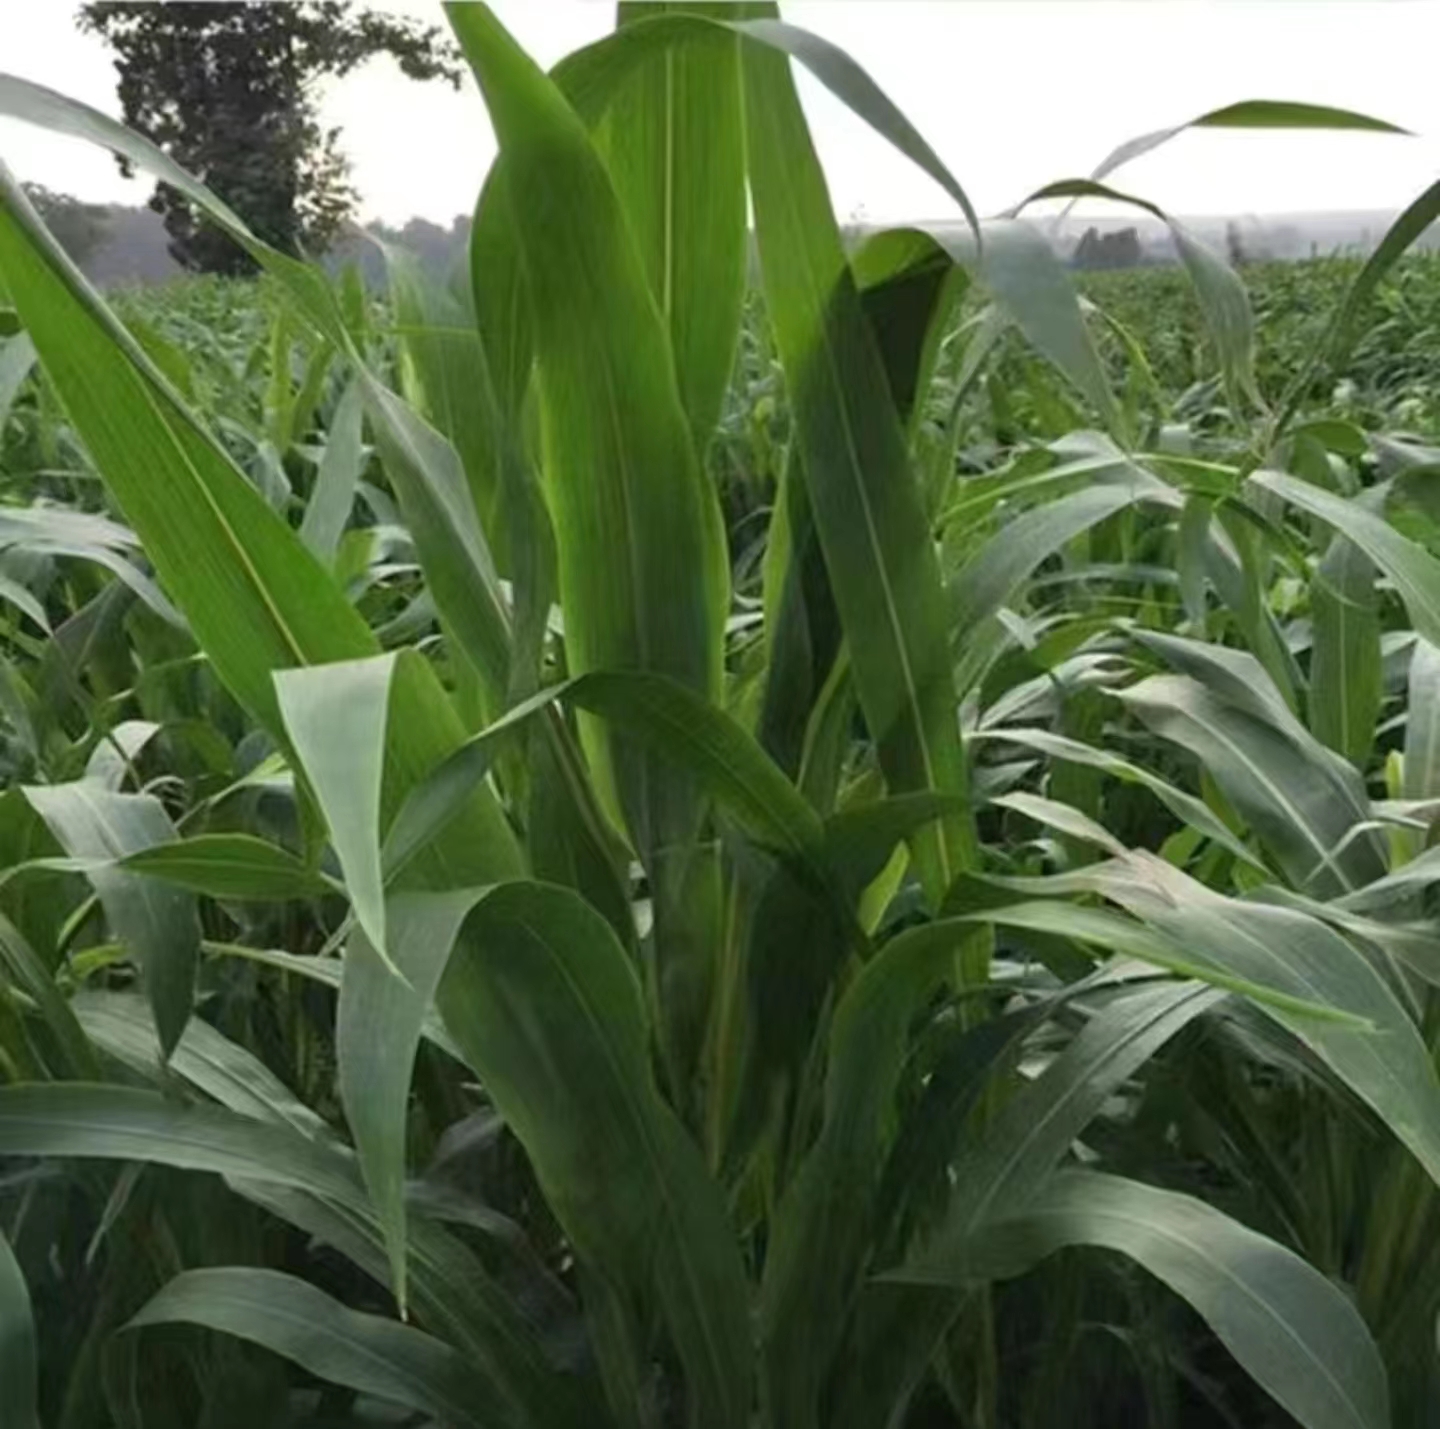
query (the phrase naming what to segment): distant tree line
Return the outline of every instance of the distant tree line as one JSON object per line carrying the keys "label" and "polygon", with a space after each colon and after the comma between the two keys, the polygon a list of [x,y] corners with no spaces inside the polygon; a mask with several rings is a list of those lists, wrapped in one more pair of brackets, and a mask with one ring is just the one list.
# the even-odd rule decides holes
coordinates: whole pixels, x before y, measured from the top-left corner
{"label": "distant tree line", "polygon": [[1146,261],[1138,230],[1130,227],[1102,234],[1093,225],[1084,232],[1071,257],[1071,265],[1077,268],[1091,270],[1115,269],[1136,266]]}

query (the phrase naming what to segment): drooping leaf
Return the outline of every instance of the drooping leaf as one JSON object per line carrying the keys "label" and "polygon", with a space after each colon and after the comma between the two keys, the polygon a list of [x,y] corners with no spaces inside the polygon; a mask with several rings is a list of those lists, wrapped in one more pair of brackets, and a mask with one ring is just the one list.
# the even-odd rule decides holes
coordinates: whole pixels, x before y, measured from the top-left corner
{"label": "drooping leaf", "polygon": [[1418,1031],[1379,962],[1329,925],[1301,910],[1227,898],[1208,889],[1152,855],[1133,852],[1117,866],[1099,869],[1093,886],[1196,956],[1226,971],[1320,1005],[1337,1008],[1369,1022],[1372,1030],[1296,1015],[1273,1004],[1262,1004],[1265,1012],[1313,1050],[1383,1121],[1390,1131],[1411,1150],[1430,1176],[1440,1181],[1440,1082]]}
{"label": "drooping leaf", "polygon": [[1002,527],[952,576],[948,592],[953,627],[962,638],[1004,605],[1036,568],[1077,536],[1139,501],[1156,499],[1169,505],[1175,495],[1155,478],[1150,484],[1137,479],[1135,485],[1098,484],[1032,508]]}
{"label": "drooping leaf", "polygon": [[192,895],[126,870],[119,865],[128,855],[175,841],[175,830],[162,804],[150,794],[117,794],[86,780],[70,784],[28,787],[25,795],[69,855],[90,862],[86,875],[99,896],[112,932],[139,964],[164,1053],[172,1051],[190,1015],[199,953],[200,927]]}
{"label": "drooping leaf", "polygon": [[1014,743],[1063,762],[1073,762],[1108,773],[1125,782],[1137,784],[1151,791],[1159,801],[1179,819],[1241,860],[1263,869],[1253,853],[1240,842],[1204,802],[1138,764],[1119,755],[1047,730],[1006,726],[976,733],[972,739]]}
{"label": "drooping leaf", "polygon": [[1440,643],[1440,561],[1357,501],[1349,500],[1280,472],[1261,469],[1250,476],[1249,483],[1284,499],[1287,503],[1312,514],[1345,536],[1395,583],[1416,631],[1433,643]]}
{"label": "drooping leaf", "polygon": [[1373,832],[1354,835],[1355,827],[1369,819],[1368,802],[1354,772],[1287,717],[1284,723],[1232,702],[1216,690],[1186,676],[1157,675],[1117,693],[1150,729],[1196,754],[1296,887],[1326,896],[1353,891],[1384,872],[1383,849]]}
{"label": "drooping leaf", "polygon": [[1061,1248],[1096,1245],[1128,1255],[1191,1303],[1245,1370],[1307,1429],[1383,1429],[1390,1421],[1385,1370],[1368,1330],[1346,1295],[1296,1254],[1195,1199],[1093,1171],[1068,1171],[1053,1178],[1020,1207],[1004,1208],[959,1260],[936,1259],[909,1265],[899,1274],[921,1283],[950,1284],[978,1277],[1005,1277],[1020,1273]]}
{"label": "drooping leaf", "polygon": [[231,1110],[256,1119],[291,1128],[326,1143],[336,1143],[336,1136],[320,1116],[303,1104],[259,1059],[199,1018],[192,1017],[168,1062],[162,1062],[158,1041],[141,999],[125,993],[85,991],[72,1003],[79,1023],[97,1047],[156,1084],[164,1084],[167,1069]]}
{"label": "drooping leaf", "polygon": [[270,1180],[351,1206],[363,1206],[365,1200],[351,1161],[335,1147],[328,1147],[288,1126],[262,1123],[223,1108],[182,1105],[155,1092],[113,1085],[66,1082],[0,1087],[0,1151],[12,1156],[63,1157],[135,1160],[253,1180]]}
{"label": "drooping leaf", "polygon": [[185,1271],[167,1283],[129,1322],[130,1329],[181,1322],[199,1325],[257,1343],[292,1360],[317,1377],[430,1416],[442,1422],[477,1429],[518,1423],[513,1414],[495,1403],[484,1380],[470,1372],[465,1357],[449,1345],[405,1324],[350,1310],[307,1282],[271,1269],[217,1268]]}
{"label": "drooping leaf", "polygon": [[[988,220],[982,226],[983,254],[980,263],[980,278],[1028,341],[1064,374],[1111,428],[1118,422],[1118,410],[1099,353],[1088,330],[1070,278],[1041,229],[1022,219],[1001,218]],[[947,244],[961,262],[967,257],[964,239]]]}
{"label": "drooping leaf", "polygon": [[961,1155],[954,1179],[955,1191],[939,1228],[907,1263],[962,1263],[972,1243],[985,1241],[995,1220],[1014,1213],[1045,1186],[1049,1174],[1118,1086],[1193,1019],[1214,1007],[1226,994],[1202,984],[1176,983],[1125,994],[1096,1016],[1043,1073],[1009,1100],[978,1140]]}
{"label": "drooping leaf", "polygon": [[1092,172],[1091,177],[1098,181],[1119,167],[1162,145],[1188,129],[1200,128],[1293,129],[1351,130],[1403,135],[1406,131],[1392,124],[1358,112],[1327,106],[1276,100],[1255,99],[1242,101],[1207,112],[1190,121],[1134,138],[1117,147]]}
{"label": "drooping leaf", "polygon": [[1238,411],[1242,397],[1260,400],[1254,373],[1254,317],[1244,284],[1229,264],[1188,229],[1154,204],[1092,180],[1066,180],[1049,184],[1029,196],[1019,207],[1044,199],[1094,197],[1139,207],[1165,223],[1188,275],[1234,404]]}

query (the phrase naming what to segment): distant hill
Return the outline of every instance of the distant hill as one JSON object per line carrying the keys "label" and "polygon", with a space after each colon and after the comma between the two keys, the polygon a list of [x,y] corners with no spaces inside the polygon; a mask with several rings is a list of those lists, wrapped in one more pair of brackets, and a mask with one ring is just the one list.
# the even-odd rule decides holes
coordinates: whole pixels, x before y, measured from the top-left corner
{"label": "distant hill", "polygon": [[[1368,256],[1398,214],[1385,211],[1340,211],[1272,215],[1182,216],[1178,219],[1190,233],[1235,261],[1286,261],[1341,254]],[[1148,216],[1139,219],[1066,215],[1057,225],[1053,216],[1033,220],[1047,233],[1060,256],[1077,267],[1122,267],[1177,262],[1177,255],[1166,225]],[[1440,248],[1440,227],[1437,223],[1416,242],[1420,249]],[[950,219],[923,225],[935,231],[963,233],[965,224]],[[857,242],[880,225],[852,225],[845,230],[850,242]]]}
{"label": "distant hill", "polygon": [[183,271],[167,252],[168,239],[160,215],[148,209],[111,205],[103,210],[101,239],[92,252],[80,259],[81,266],[92,281],[107,287],[135,283],[155,283],[177,276]]}
{"label": "distant hill", "polygon": [[[1396,216],[1383,211],[1185,217],[1181,220],[1192,233],[1220,251],[1244,261],[1290,260],[1341,253],[1368,254]],[[102,229],[102,239],[80,258],[87,275],[102,286],[161,282],[182,272],[167,251],[167,238],[160,217],[148,209],[112,205],[93,209]],[[1142,219],[1071,217],[1053,227],[1053,219],[1037,219],[1065,260],[1082,267],[1119,267],[1176,262],[1173,244],[1165,225],[1147,216]],[[325,260],[334,269],[349,261],[357,262],[372,285],[384,283],[381,251],[364,237],[365,232],[415,252],[432,272],[446,276],[463,263],[471,225],[469,216],[458,215],[448,228],[419,217],[396,229],[377,222],[351,232]],[[1439,224],[1418,241],[1422,248],[1440,247]],[[873,225],[850,225],[845,232],[851,243],[860,241]],[[948,220],[931,226],[941,229],[963,227]]]}
{"label": "distant hill", "polygon": [[[168,252],[168,238],[160,215],[147,208],[118,205],[85,205],[88,220],[99,238],[88,236],[82,251],[72,250],[88,278],[103,287],[158,283],[179,276],[183,271]],[[384,262],[379,248],[365,237],[365,233],[414,252],[431,271],[445,275],[464,260],[472,220],[467,216],[457,216],[448,229],[425,219],[413,219],[398,229],[375,222],[344,237],[325,261],[333,270],[350,261],[357,262],[368,281],[377,286],[384,282]],[[67,233],[57,227],[57,237],[66,245]]]}

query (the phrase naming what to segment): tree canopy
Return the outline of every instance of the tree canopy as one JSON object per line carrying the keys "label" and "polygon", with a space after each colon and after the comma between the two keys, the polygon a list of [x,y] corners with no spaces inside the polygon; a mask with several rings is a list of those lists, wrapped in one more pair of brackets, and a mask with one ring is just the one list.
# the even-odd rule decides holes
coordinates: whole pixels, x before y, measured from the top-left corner
{"label": "tree canopy", "polygon": [[[345,76],[372,56],[389,54],[409,78],[459,80],[458,58],[436,28],[413,20],[357,8],[343,0],[300,0],[296,3],[134,3],[130,0],[91,0],[80,8],[80,25],[104,39],[116,52],[124,119],[219,193],[266,241],[287,251],[325,251],[357,200],[337,130],[321,124],[314,90],[318,79]],[[185,268],[230,274],[249,270],[249,260],[233,242],[204,222],[180,193],[162,183],[150,203],[164,217],[172,254]]]}

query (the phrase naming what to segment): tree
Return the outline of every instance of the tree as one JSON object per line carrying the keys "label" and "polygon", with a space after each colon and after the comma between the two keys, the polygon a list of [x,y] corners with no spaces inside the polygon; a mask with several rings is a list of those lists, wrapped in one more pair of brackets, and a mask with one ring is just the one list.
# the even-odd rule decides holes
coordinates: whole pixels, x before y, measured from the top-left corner
{"label": "tree", "polygon": [[[357,200],[337,130],[320,125],[314,89],[319,78],[344,76],[373,56],[389,53],[413,79],[444,78],[458,87],[461,71],[457,55],[434,26],[355,7],[346,0],[303,0],[282,4],[244,0],[240,3],[133,3],[129,0],[91,0],[80,8],[80,26],[99,35],[116,51],[124,120],[202,179],[246,219],[259,236],[284,251],[325,252]],[[205,224],[180,193],[161,183],[150,203],[164,218],[173,257],[188,269],[224,273],[250,272],[249,258],[217,229]]]}
{"label": "tree", "polygon": [[1102,235],[1093,225],[1084,233],[1071,258],[1072,266],[1084,269],[1112,269],[1136,266],[1145,260],[1137,229],[1131,227]]}
{"label": "tree", "polygon": [[23,187],[27,197],[56,240],[76,264],[83,267],[87,260],[106,239],[109,215],[106,207],[83,202],[72,195],[54,192],[39,184],[25,183]]}

